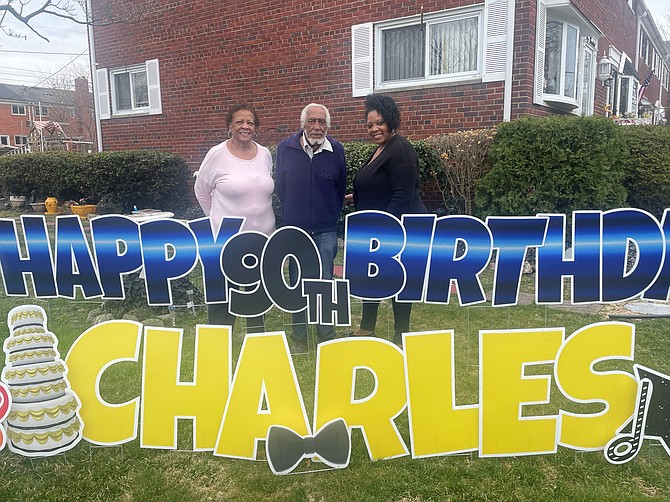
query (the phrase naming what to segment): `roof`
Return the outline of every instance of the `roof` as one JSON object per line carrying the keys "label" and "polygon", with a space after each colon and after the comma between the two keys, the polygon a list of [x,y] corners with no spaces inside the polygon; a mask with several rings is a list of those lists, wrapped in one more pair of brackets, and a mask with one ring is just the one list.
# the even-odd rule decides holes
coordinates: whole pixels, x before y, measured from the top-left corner
{"label": "roof", "polygon": [[60,105],[74,105],[75,101],[75,92],[73,91],[41,87],[30,87],[22,85],[16,85],[0,83],[0,102],[23,103],[35,103],[39,102],[47,104]]}

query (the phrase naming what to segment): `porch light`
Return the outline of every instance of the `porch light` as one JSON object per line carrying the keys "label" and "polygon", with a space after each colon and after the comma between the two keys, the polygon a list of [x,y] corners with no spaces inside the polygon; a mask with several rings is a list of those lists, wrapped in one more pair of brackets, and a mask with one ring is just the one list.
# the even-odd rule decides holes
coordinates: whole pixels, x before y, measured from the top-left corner
{"label": "porch light", "polygon": [[611,81],[613,77],[612,74],[613,67],[612,63],[605,53],[604,53],[602,58],[597,65],[597,79],[604,85],[608,85],[607,82]]}

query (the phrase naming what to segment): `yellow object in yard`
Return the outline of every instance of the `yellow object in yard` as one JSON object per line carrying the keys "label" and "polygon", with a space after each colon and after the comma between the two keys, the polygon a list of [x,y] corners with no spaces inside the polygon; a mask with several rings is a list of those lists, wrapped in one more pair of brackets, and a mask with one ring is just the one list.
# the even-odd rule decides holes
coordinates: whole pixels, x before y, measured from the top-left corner
{"label": "yellow object in yard", "polygon": [[46,213],[49,214],[57,214],[58,212],[58,200],[54,197],[48,197],[45,201]]}
{"label": "yellow object in yard", "polygon": [[73,214],[78,214],[81,219],[85,219],[90,214],[95,213],[97,206],[92,204],[87,205],[75,205],[69,206]]}

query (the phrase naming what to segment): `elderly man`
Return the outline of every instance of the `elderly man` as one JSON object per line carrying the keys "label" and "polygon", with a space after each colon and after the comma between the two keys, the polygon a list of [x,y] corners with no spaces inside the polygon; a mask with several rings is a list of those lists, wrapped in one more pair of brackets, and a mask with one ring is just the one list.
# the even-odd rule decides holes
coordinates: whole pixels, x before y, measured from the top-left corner
{"label": "elderly man", "polygon": [[[327,135],[330,124],[330,113],[324,105],[311,103],[302,110],[300,131],[278,144],[276,156],[276,189],[282,204],[282,221],[284,225],[296,226],[306,231],[312,238],[320,253],[323,279],[332,279],[334,259],[337,253],[337,225],[346,189],[346,165],[343,145]],[[293,314],[293,330],[291,336],[295,344],[305,346],[307,341],[306,311]],[[316,325],[319,342],[334,339],[335,331],[332,325]],[[290,283],[295,284],[298,278],[298,270],[295,262],[292,258],[289,262]]]}

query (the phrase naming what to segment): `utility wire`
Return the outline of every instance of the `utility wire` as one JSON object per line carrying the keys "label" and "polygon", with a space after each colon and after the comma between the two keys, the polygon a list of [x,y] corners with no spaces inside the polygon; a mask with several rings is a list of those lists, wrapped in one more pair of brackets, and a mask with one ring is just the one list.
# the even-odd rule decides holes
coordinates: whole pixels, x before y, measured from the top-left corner
{"label": "utility wire", "polygon": [[80,57],[88,52],[88,49],[85,50],[72,59],[70,61],[54,72],[46,77],[36,84],[30,87],[25,88],[24,90],[19,93],[16,93],[8,99],[20,97],[24,95],[27,91],[38,87],[43,83],[47,81],[52,77],[56,75],[73,63]]}
{"label": "utility wire", "polygon": [[31,51],[14,50],[10,50],[0,49],[0,52],[5,53],[31,54],[50,55],[59,55],[74,56],[72,55],[80,56],[83,54],[88,52],[88,48],[82,53],[56,52]]}

